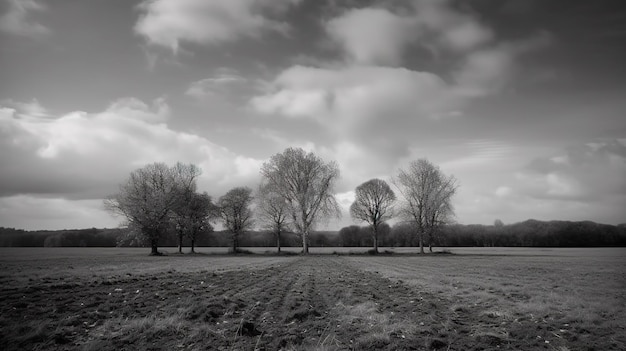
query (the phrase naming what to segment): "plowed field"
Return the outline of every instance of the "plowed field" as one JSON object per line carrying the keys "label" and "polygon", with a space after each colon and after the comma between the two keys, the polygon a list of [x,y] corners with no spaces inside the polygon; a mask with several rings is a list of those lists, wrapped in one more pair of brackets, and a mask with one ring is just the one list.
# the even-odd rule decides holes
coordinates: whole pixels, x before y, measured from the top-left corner
{"label": "plowed field", "polygon": [[[614,323],[599,320],[595,325],[583,316],[575,317],[569,312],[547,308],[520,309],[516,302],[531,301],[522,288],[508,290],[505,277],[484,288],[486,292],[472,291],[473,287],[453,279],[428,286],[437,265],[455,260],[460,267],[472,261],[465,257],[358,257],[322,255],[305,257],[194,257],[192,268],[179,270],[172,268],[136,272],[130,267],[107,273],[94,269],[55,270],[49,277],[28,265],[38,261],[26,261],[20,274],[16,273],[18,265],[4,263],[0,299],[0,350],[40,349],[63,350],[261,350],[297,349],[314,350],[432,350],[546,349],[563,351],[580,349],[617,350],[624,347],[623,307],[599,318],[613,319]],[[157,267],[174,259],[182,261],[187,258],[151,258]],[[503,297],[501,301],[486,291],[500,286]],[[121,263],[112,261],[112,267],[120,267]],[[424,276],[420,271],[420,265],[426,266]],[[455,286],[463,291],[454,295]],[[58,259],[48,260],[51,267]]]}

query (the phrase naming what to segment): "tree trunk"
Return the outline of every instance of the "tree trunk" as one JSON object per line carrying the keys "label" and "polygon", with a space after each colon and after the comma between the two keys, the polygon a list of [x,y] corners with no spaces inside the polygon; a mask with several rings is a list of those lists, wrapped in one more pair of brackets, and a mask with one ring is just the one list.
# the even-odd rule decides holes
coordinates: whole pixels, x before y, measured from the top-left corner
{"label": "tree trunk", "polygon": [[304,231],[302,236],[303,242],[303,254],[308,255],[309,251],[308,244],[308,229]]}
{"label": "tree trunk", "polygon": [[150,255],[156,256],[161,254],[158,252],[158,240],[156,239],[151,239],[151,251]]}
{"label": "tree trunk", "polygon": [[433,251],[433,244],[435,239],[434,234],[434,229],[432,228],[430,228],[428,232],[428,240],[429,240],[428,244],[429,248],[429,252],[432,253]]}
{"label": "tree trunk", "polygon": [[302,219],[301,217],[302,222],[303,234],[302,232],[303,248],[303,254],[307,256],[309,252],[308,245],[309,223],[308,225],[307,219],[308,217],[304,208],[301,208],[302,214]]}
{"label": "tree trunk", "polygon": [[179,232],[178,235],[178,253],[180,254],[184,253],[182,252],[183,242],[183,236],[182,232]]}
{"label": "tree trunk", "polygon": [[237,253],[238,241],[237,234],[233,234],[232,244],[233,244],[232,248],[232,252],[235,253]]}
{"label": "tree trunk", "polygon": [[374,253],[378,254],[378,237],[376,227],[374,227],[373,230],[373,235],[374,249]]}
{"label": "tree trunk", "polygon": [[194,244],[195,246],[195,241],[192,237],[191,239],[191,249],[190,253],[195,253]]}
{"label": "tree trunk", "polygon": [[421,230],[419,233],[418,239],[419,241],[420,253],[422,254],[426,253],[424,252],[423,237],[423,233]]}
{"label": "tree trunk", "polygon": [[280,229],[277,233],[277,251],[280,255],[281,251],[281,241],[280,243],[281,236]]}

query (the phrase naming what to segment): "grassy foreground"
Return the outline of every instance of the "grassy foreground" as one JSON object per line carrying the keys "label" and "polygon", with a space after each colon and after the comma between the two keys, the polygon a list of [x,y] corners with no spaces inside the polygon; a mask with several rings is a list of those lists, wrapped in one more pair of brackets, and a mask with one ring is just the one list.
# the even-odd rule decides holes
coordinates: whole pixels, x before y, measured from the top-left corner
{"label": "grassy foreground", "polygon": [[625,250],[621,249],[560,250],[491,251],[457,255],[393,256],[314,255],[310,257],[254,255],[237,256],[217,255],[175,255],[149,258],[145,249],[4,249],[0,250],[0,350],[40,349],[65,350],[146,350],[168,349],[189,350],[345,350],[410,350],[626,350],[626,282]]}

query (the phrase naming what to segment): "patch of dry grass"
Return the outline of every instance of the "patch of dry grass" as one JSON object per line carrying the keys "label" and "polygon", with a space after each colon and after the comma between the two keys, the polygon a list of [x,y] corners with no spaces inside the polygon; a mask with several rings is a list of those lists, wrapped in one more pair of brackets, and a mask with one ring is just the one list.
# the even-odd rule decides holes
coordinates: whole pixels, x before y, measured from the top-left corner
{"label": "patch of dry grass", "polygon": [[394,257],[348,257],[354,264],[387,277],[404,281],[421,290],[436,294],[450,304],[448,319],[472,324],[470,335],[478,342],[493,346],[515,343],[527,348],[535,348],[548,346],[552,349],[577,349],[582,346],[597,347],[604,344],[604,349],[626,349],[626,334],[623,327],[626,323],[626,289],[626,267],[622,258],[615,256],[598,257],[546,256],[466,256]]}

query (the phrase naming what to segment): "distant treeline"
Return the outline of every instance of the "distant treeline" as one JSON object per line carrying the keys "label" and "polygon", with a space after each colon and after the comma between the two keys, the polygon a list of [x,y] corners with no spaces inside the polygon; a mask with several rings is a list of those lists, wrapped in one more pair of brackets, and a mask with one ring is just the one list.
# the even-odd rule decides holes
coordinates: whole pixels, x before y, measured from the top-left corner
{"label": "distant treeline", "polygon": [[[433,246],[453,247],[457,246],[532,247],[605,247],[626,246],[626,223],[615,226],[586,221],[581,222],[528,220],[523,222],[506,225],[469,225],[455,224],[442,227],[434,237]],[[147,246],[126,228],[106,229],[95,228],[75,230],[41,231],[27,231],[19,229],[0,227],[0,247],[86,247]],[[311,233],[309,241],[312,247],[372,247],[372,238],[368,227],[349,226],[337,231],[319,231]],[[401,223],[393,226],[383,225],[379,234],[379,245],[390,247],[417,246],[411,224]],[[276,245],[276,239],[271,233],[256,231],[243,233],[239,245],[243,247],[270,247]],[[230,245],[231,234],[221,231],[203,233],[197,238],[196,246],[226,247]],[[281,247],[297,247],[302,245],[295,233],[283,233],[281,237]],[[161,246],[177,246],[177,240],[175,235],[163,237]]]}
{"label": "distant treeline", "polygon": [[116,247],[118,238],[125,236],[125,229],[98,229],[94,228],[75,230],[41,231],[27,231],[19,229],[0,227],[0,246],[5,247]]}
{"label": "distant treeline", "polygon": [[[126,228],[106,229],[96,229],[98,228],[46,231],[27,231],[20,229],[0,227],[0,247],[141,247],[148,246],[140,237]],[[231,235],[223,231],[217,231],[200,234],[196,241],[196,246],[215,247],[226,247],[230,245]],[[275,246],[277,240],[270,234],[265,232],[251,231],[244,234],[240,240],[241,246],[256,247]],[[297,235],[292,233],[282,233],[281,246],[300,246],[301,242]],[[173,235],[167,235],[160,239],[160,246],[178,246],[177,238]],[[318,237],[323,237],[325,232],[318,232]],[[335,231],[328,235],[336,235]],[[188,241],[183,244],[189,245]]]}
{"label": "distant treeline", "polygon": [[[506,225],[472,225],[454,224],[441,227],[434,237],[433,246],[454,247],[606,247],[626,246],[626,224],[621,224],[617,226],[597,223],[589,221],[540,221],[532,220]],[[413,234],[413,228],[411,224],[401,223],[392,227],[386,226],[381,231],[379,241],[381,246],[394,247],[417,246],[416,238]],[[372,246],[372,240],[367,227],[350,226],[342,228],[339,232],[340,243],[344,246]],[[426,241],[425,245],[432,244]]]}

